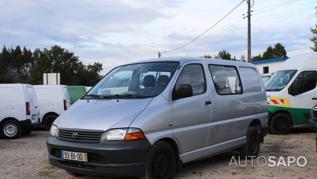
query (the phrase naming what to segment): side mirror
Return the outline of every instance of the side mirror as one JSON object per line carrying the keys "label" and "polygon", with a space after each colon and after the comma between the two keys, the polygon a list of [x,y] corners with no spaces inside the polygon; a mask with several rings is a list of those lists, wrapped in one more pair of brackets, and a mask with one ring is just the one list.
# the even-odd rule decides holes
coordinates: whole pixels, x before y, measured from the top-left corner
{"label": "side mirror", "polygon": [[291,85],[288,90],[288,93],[293,96],[296,96],[296,91],[295,93],[294,87],[295,86]]}
{"label": "side mirror", "polygon": [[192,85],[186,84],[180,86],[179,87],[174,89],[173,94],[173,100],[175,100],[179,99],[193,96],[193,90],[191,86]]}

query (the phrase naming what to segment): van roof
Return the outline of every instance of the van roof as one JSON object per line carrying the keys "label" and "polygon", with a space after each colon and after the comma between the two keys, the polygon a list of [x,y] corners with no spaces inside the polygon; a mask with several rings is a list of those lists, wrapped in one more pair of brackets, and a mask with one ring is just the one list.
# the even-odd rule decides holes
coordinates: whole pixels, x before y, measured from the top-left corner
{"label": "van roof", "polygon": [[173,61],[180,62],[180,64],[182,64],[190,62],[196,62],[208,64],[210,63],[215,64],[238,66],[252,67],[255,68],[255,67],[253,64],[245,62],[237,61],[226,60],[220,59],[207,58],[199,57],[165,57],[161,58],[152,58],[147,60],[134,62],[135,63],[128,63],[131,64],[141,63],[148,62],[160,62]]}
{"label": "van roof", "polygon": [[33,86],[29,84],[15,83],[9,83],[7,84],[0,84],[0,87],[18,87],[29,86]]}
{"label": "van roof", "polygon": [[292,57],[290,57],[287,61],[283,62],[283,66],[279,69],[281,70],[292,69],[303,69],[308,68],[306,69],[313,68],[317,69],[317,53],[315,52],[311,52],[313,53],[308,53],[299,55]]}
{"label": "van roof", "polygon": [[64,88],[68,86],[65,85],[32,85],[36,88]]}

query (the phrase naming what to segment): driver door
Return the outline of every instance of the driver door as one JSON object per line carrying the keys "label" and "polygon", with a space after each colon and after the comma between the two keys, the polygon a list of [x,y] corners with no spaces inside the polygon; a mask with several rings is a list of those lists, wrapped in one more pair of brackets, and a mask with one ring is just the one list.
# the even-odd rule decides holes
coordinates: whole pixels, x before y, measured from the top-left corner
{"label": "driver door", "polygon": [[187,64],[182,70],[175,85],[174,89],[180,86],[185,85],[191,85],[193,92],[193,96],[183,98],[179,99],[173,101],[172,106],[173,112],[174,134],[175,138],[180,142],[183,154],[189,152],[206,147],[209,139],[209,134],[210,130],[208,125],[205,125],[210,122],[211,104],[211,97],[210,92],[207,88],[205,73],[203,66],[200,64]]}

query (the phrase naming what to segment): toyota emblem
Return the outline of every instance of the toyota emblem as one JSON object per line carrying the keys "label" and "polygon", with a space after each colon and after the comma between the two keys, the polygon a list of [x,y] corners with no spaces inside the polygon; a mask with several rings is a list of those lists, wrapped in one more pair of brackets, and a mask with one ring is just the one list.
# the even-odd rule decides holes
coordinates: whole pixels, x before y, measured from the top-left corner
{"label": "toyota emblem", "polygon": [[73,132],[72,134],[72,138],[76,139],[78,136],[79,135],[78,132]]}

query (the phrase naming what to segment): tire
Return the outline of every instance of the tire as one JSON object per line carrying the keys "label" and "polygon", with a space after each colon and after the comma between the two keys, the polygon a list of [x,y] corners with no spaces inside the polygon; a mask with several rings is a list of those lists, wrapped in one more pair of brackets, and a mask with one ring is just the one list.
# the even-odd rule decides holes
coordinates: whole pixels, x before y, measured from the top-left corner
{"label": "tire", "polygon": [[269,126],[270,126],[270,130],[272,134],[285,134],[289,133],[292,127],[292,121],[291,117],[287,114],[283,113],[280,113],[276,114],[271,118]]}
{"label": "tire", "polygon": [[1,128],[1,134],[6,138],[10,139],[14,139],[20,137],[21,133],[21,126],[20,126],[18,121],[11,119],[9,120],[7,120],[2,123]]}
{"label": "tire", "polygon": [[260,148],[261,140],[262,137],[261,128],[260,126],[250,126],[247,133],[247,142],[244,146],[240,148],[240,155],[244,157],[246,157],[250,156],[254,157],[258,156]]}
{"label": "tire", "polygon": [[140,178],[145,179],[172,179],[174,176],[177,167],[177,163],[176,154],[172,146],[165,142],[159,142],[153,146],[150,151],[146,162],[146,167],[145,176],[140,177]]}
{"label": "tire", "polygon": [[49,114],[45,116],[43,120],[43,123],[46,130],[50,130],[51,126],[55,120],[58,116],[55,114]]}
{"label": "tire", "polygon": [[66,172],[70,175],[74,177],[80,177],[85,176],[85,175],[74,172],[65,170],[67,171]]}

